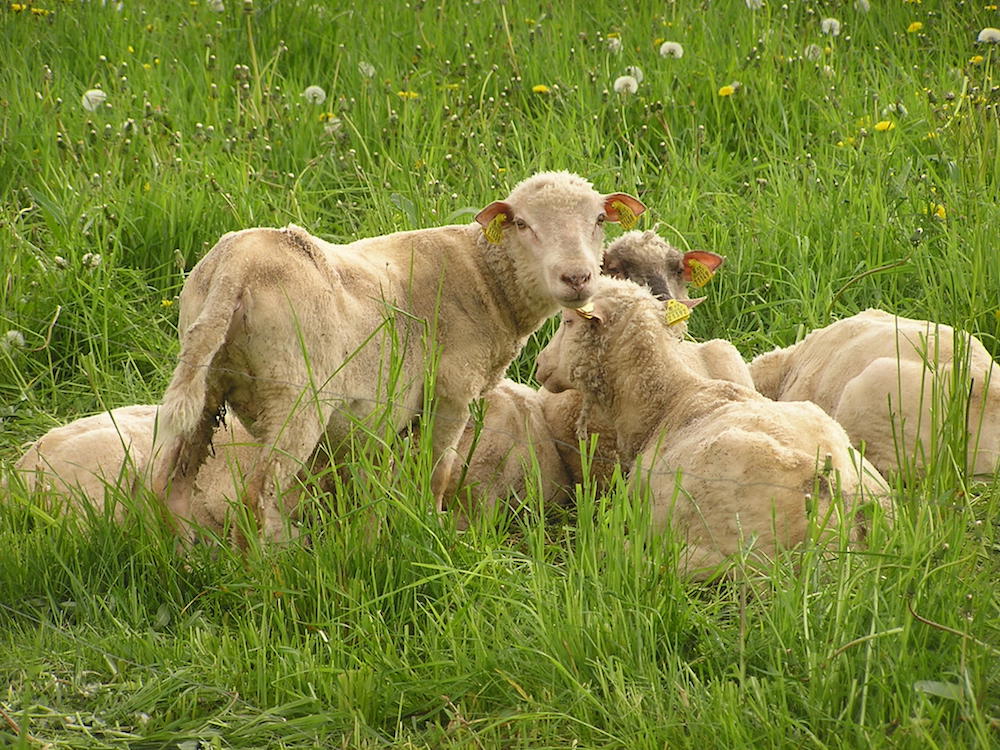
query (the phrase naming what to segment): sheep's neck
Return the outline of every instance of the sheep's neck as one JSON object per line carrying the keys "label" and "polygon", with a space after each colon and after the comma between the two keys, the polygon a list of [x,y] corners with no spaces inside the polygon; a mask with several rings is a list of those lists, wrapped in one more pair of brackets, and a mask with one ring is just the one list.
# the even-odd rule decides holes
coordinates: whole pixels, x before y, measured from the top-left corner
{"label": "sheep's neck", "polygon": [[499,243],[490,243],[481,234],[477,242],[477,265],[484,269],[483,278],[489,280],[487,285],[496,314],[515,335],[527,336],[537,330],[544,320],[556,311],[558,306],[550,300],[541,300],[535,289],[527,288],[520,277],[505,238]]}

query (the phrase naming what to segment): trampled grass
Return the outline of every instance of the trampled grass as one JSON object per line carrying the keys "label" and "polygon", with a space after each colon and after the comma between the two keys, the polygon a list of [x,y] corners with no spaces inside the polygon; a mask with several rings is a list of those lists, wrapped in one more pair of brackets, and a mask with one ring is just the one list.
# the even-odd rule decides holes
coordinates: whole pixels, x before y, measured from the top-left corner
{"label": "trampled grass", "polygon": [[[0,459],[14,460],[21,444],[56,424],[107,407],[158,401],[175,361],[177,295],[186,270],[227,230],[294,222],[334,241],[461,221],[534,171],[566,168],[590,178],[600,190],[637,192],[651,209],[643,221],[680,246],[711,248],[729,258],[690,324],[696,338],[725,336],[749,357],[870,306],[967,328],[1000,355],[1000,267],[995,258],[1000,217],[999,47],[975,42],[980,28],[1000,25],[1000,11],[986,2],[816,2],[613,4],[252,2],[51,2],[0,6],[0,283]],[[897,484],[895,524],[875,522],[867,550],[806,548],[760,572],[738,565],[734,580],[704,587],[677,578],[678,544],[642,534],[644,508],[621,489],[604,498],[582,488],[576,510],[480,523],[462,534],[429,518],[428,451],[371,435],[336,500],[310,509],[310,543],[243,557],[207,545],[180,556],[168,531],[142,513],[119,526],[98,515],[82,525],[46,514],[14,486],[0,506],[0,742],[15,747],[628,747],[988,747],[1000,744],[1000,481],[975,485],[943,458],[921,479]],[[528,383],[545,327],[511,368],[512,377]],[[635,95],[616,94],[612,83],[632,65],[644,73]],[[100,87],[107,99],[91,112],[81,106],[85,91]],[[660,57],[662,41],[681,43],[683,57]],[[840,20],[839,35],[821,33],[827,16]],[[326,92],[322,103],[302,96],[314,84]]]}

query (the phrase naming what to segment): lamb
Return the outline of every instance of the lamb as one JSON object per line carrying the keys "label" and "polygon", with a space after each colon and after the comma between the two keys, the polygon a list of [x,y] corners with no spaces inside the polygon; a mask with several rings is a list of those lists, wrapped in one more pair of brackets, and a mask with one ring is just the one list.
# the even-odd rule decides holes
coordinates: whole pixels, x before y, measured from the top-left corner
{"label": "lamb", "polygon": [[[121,407],[79,419],[52,429],[33,443],[15,464],[14,469],[28,490],[37,493],[46,492],[81,512],[84,503],[100,514],[104,512],[109,490],[116,489],[125,494],[130,493],[134,484],[146,469],[152,454],[156,429],[158,404]],[[219,426],[212,437],[216,450],[199,473],[192,506],[192,519],[204,529],[221,534],[227,522],[230,503],[238,500],[243,474],[253,456],[250,435],[236,419]],[[122,521],[127,510],[127,505],[119,503],[109,512],[116,521]]]}
{"label": "lamb", "polygon": [[[751,373],[760,392],[777,400],[811,400],[840,422],[856,445],[865,444],[867,457],[883,474],[897,471],[908,465],[921,472],[935,443],[933,413],[949,388],[954,366],[956,333],[951,326],[896,316],[873,308],[810,333],[798,344],[759,355],[751,362]],[[1000,369],[977,337],[960,333],[967,351],[968,374],[959,390],[970,394],[966,428],[968,434],[967,457],[954,457],[977,475],[992,475],[1000,466]]]}
{"label": "lamb", "polygon": [[[288,532],[278,496],[297,472],[324,460],[321,441],[336,459],[355,424],[386,420],[394,431],[406,427],[428,402],[434,415],[432,489],[438,510],[450,478],[456,445],[468,419],[468,404],[494,387],[529,335],[562,306],[578,307],[588,301],[599,269],[605,221],[632,220],[646,208],[627,193],[598,194],[586,180],[567,172],[545,172],[521,181],[506,200],[490,203],[471,224],[410,231],[335,246],[291,225],[283,229],[255,228],[225,235],[193,269],[180,295],[181,352],[161,410],[165,436],[151,483],[177,517],[189,517],[192,484],[209,448],[215,416],[227,403],[261,445],[243,497],[265,539],[282,540]],[[426,362],[437,361],[433,393],[425,393]]]}
{"label": "lamb", "polygon": [[634,468],[631,479],[652,498],[652,521],[658,531],[670,526],[688,541],[681,568],[695,577],[707,577],[727,558],[751,547],[751,553],[767,555],[802,542],[810,531],[810,515],[831,527],[847,523],[852,540],[860,537],[859,516],[862,503],[871,500],[888,509],[887,487],[878,472],[854,451],[844,430],[820,408],[808,402],[773,402],[745,385],[702,377],[678,356],[678,343],[663,320],[663,306],[646,290],[626,281],[602,279],[596,287],[589,319],[567,310],[555,336],[537,358],[537,376],[546,388],[557,393],[573,387],[581,392],[587,411],[614,428],[621,462]]}
{"label": "lamb", "polygon": [[[475,441],[475,450],[464,469],[463,503],[458,525],[465,526],[468,513],[494,507],[497,498],[523,498],[530,474],[536,462],[542,482],[542,500],[547,506],[568,501],[571,487],[584,481],[577,429],[582,403],[578,393],[570,391],[556,395],[543,389],[537,392],[507,379],[485,396],[486,410],[478,437],[472,425],[467,426],[459,444],[458,455],[468,457]],[[700,262],[703,283],[725,261],[722,256],[705,251],[680,252],[652,231],[630,231],[613,241],[605,252],[601,272],[645,284],[661,300],[675,299],[696,306],[701,300],[690,300],[686,288]],[[738,351],[728,342],[717,340],[701,344],[685,341],[681,346],[691,365],[706,376],[732,380],[753,387],[749,371]],[[591,433],[597,435],[598,445],[593,456],[589,476],[600,488],[606,485],[617,463],[614,451],[614,436],[608,425],[591,425]],[[463,473],[458,471],[445,496],[454,496]],[[680,338],[686,329],[686,319],[670,328]]]}

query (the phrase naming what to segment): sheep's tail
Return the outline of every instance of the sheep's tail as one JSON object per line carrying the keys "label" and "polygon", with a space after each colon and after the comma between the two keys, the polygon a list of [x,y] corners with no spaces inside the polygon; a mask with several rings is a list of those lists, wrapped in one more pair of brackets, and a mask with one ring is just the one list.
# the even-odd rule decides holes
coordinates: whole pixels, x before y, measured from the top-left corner
{"label": "sheep's tail", "polygon": [[789,348],[774,350],[757,356],[750,362],[750,371],[754,386],[758,392],[771,399],[777,399],[783,387],[787,372],[787,360]]}
{"label": "sheep's tail", "polygon": [[[220,279],[213,284],[196,320],[182,335],[182,345],[177,364],[165,393],[158,413],[157,442],[162,448],[153,480],[153,491],[162,492],[177,468],[178,460],[186,444],[198,439],[197,432],[206,430],[206,424],[214,426],[222,407],[221,394],[212,382],[219,376],[212,366],[214,361],[227,342],[238,312],[243,308],[244,285],[229,279]],[[182,473],[198,470],[196,466],[181,466]],[[212,436],[209,426],[208,439]]]}

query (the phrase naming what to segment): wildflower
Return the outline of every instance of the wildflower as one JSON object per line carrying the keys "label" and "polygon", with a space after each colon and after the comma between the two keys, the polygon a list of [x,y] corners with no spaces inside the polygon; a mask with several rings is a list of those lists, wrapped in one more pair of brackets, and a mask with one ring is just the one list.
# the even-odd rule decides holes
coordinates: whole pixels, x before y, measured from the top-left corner
{"label": "wildflower", "polygon": [[69,264],[67,260],[64,257],[56,255],[53,260],[57,268],[62,269],[68,268]]}
{"label": "wildflower", "polygon": [[905,117],[908,115],[908,111],[904,104],[900,102],[895,102],[887,105],[882,111],[882,116],[887,116],[891,114],[896,114],[901,117]]}
{"label": "wildflower", "polygon": [[733,83],[726,85],[722,86],[718,91],[718,95],[721,97],[728,97],[733,95],[737,91],[741,84],[735,80]]}
{"label": "wildflower", "polygon": [[626,74],[631,76],[636,79],[637,83],[641,84],[644,79],[644,73],[639,67],[635,66],[630,66],[625,69]]}
{"label": "wildflower", "polygon": [[819,60],[823,53],[822,48],[815,44],[809,44],[804,50],[804,56],[811,61]]}
{"label": "wildflower", "polygon": [[87,253],[83,255],[81,260],[82,264],[85,268],[96,269],[100,264],[102,260],[102,256],[99,254],[91,253]]}
{"label": "wildflower", "polygon": [[981,64],[984,60],[984,57],[981,55],[975,55],[969,59],[969,63],[975,65]]}
{"label": "wildflower", "polygon": [[976,40],[981,43],[1000,43],[1000,29],[992,27],[984,27],[979,33]]}
{"label": "wildflower", "polygon": [[836,36],[840,34],[841,26],[840,21],[832,17],[822,19],[821,24],[821,29],[822,33],[833,36]]}
{"label": "wildflower", "polygon": [[374,77],[376,72],[375,66],[366,61],[361,61],[358,65],[358,69],[362,76],[369,79]]}
{"label": "wildflower", "polygon": [[869,0],[855,0],[854,6],[856,10],[863,12],[870,12],[870,4]]}
{"label": "wildflower", "polygon": [[763,6],[763,0],[745,0],[746,5],[749,9],[754,10],[760,10]]}
{"label": "wildflower", "polygon": [[40,16],[44,17],[52,14],[53,12],[52,10],[44,9],[36,7],[31,7],[30,11],[33,15]]}
{"label": "wildflower", "polygon": [[613,86],[614,91],[619,94],[628,95],[636,93],[638,89],[639,82],[635,77],[628,75],[624,75],[619,77],[614,81]]}
{"label": "wildflower", "polygon": [[409,90],[401,90],[397,92],[397,96],[404,99],[415,99],[420,97],[419,93]]}
{"label": "wildflower", "polygon": [[829,65],[824,65],[822,69],[823,75],[829,78],[833,78],[836,74],[834,68]]}
{"label": "wildflower", "polygon": [[84,109],[91,112],[95,111],[107,100],[107,93],[100,89],[88,89],[82,96],[81,102]]}
{"label": "wildflower", "polygon": [[24,348],[26,341],[22,332],[17,330],[8,330],[1,341],[4,349]]}
{"label": "wildflower", "polygon": [[10,8],[12,12],[20,12],[25,10],[29,7],[23,3],[11,3]]}
{"label": "wildflower", "polygon": [[304,91],[302,95],[310,104],[322,104],[326,99],[326,93],[324,89],[316,85],[309,85]]}
{"label": "wildflower", "polygon": [[207,4],[210,11],[218,13],[224,12],[225,10],[224,0],[207,0]]}
{"label": "wildflower", "polygon": [[550,93],[550,87],[544,84],[537,84],[532,87],[532,92],[538,94],[546,94]]}
{"label": "wildflower", "polygon": [[606,42],[609,52],[616,54],[620,52],[622,47],[622,43],[620,37],[615,33],[613,34],[609,34]]}
{"label": "wildflower", "polygon": [[945,207],[941,204],[931,205],[931,215],[938,220],[942,221],[946,220],[947,215]]}
{"label": "wildflower", "polygon": [[915,33],[921,31],[923,28],[923,23],[918,21],[913,21],[907,28],[907,33]]}
{"label": "wildflower", "polygon": [[668,57],[681,58],[684,53],[683,47],[678,42],[666,41],[659,46],[659,53],[661,57]]}
{"label": "wildflower", "polygon": [[896,126],[894,123],[888,120],[882,120],[874,125],[874,129],[878,132],[884,132],[892,129]]}
{"label": "wildflower", "polygon": [[161,306],[164,308],[168,308],[174,305],[174,300],[165,298],[161,300]]}

